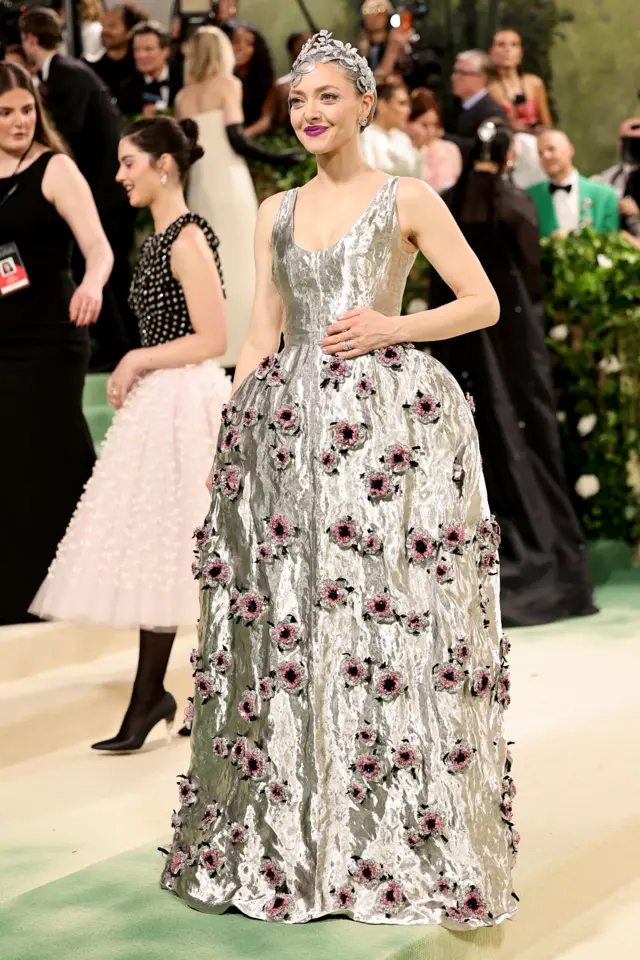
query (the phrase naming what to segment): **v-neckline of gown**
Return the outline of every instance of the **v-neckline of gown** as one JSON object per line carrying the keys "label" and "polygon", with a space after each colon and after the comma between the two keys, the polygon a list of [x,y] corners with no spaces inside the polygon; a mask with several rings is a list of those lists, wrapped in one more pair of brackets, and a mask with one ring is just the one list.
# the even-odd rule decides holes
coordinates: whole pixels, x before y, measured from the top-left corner
{"label": "v-neckline of gown", "polygon": [[352,225],[332,244],[326,247],[318,249],[310,249],[302,246],[296,242],[294,230],[294,217],[299,187],[294,188],[294,192],[293,201],[290,214],[290,235],[293,246],[304,253],[316,255],[326,253],[336,248],[349,237],[349,236],[358,226],[368,213],[384,189],[397,178],[395,177],[389,177],[380,187],[375,193],[365,208]]}

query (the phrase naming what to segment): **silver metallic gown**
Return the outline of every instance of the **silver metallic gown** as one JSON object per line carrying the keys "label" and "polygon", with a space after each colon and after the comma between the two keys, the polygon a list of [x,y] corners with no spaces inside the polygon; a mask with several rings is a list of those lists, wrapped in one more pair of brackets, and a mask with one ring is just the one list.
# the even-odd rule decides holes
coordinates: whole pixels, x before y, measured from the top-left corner
{"label": "silver metallic gown", "polygon": [[263,361],[223,411],[211,510],[199,532],[194,569],[202,584],[199,651],[194,651],[195,686],[191,768],[179,781],[180,809],[174,813],[175,834],[162,882],[199,911],[222,912],[232,905],[251,917],[293,923],[338,913],[369,923],[440,923],[465,929],[499,922],[516,912],[510,874],[518,840],[510,812],[514,789],[501,715],[509,700],[509,678],[498,604],[498,530],[488,511],[471,405],[445,367],[408,345],[389,347],[350,362],[326,356],[318,344],[328,325],[356,304],[397,316],[413,256],[404,250],[396,210],[397,177],[386,182],[361,218],[333,247],[310,252],[294,243],[292,225],[296,191],[286,193],[273,231],[274,278],[285,306],[285,349]]}

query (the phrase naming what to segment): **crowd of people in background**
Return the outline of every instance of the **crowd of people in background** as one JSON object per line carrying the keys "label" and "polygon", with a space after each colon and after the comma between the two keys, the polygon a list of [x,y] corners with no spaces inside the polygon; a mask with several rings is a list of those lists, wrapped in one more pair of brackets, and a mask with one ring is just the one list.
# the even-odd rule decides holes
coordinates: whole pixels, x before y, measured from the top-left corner
{"label": "crowd of people in background", "polygon": [[[289,74],[277,78],[268,44],[256,26],[239,18],[238,0],[221,0],[204,23],[197,25],[174,4],[169,27],[149,19],[143,11],[128,1],[103,11],[98,0],[82,0],[82,59],[65,57],[64,5],[58,1],[58,10],[27,10],[22,21],[23,45],[8,48],[5,59],[20,62],[39,77],[44,102],[95,193],[97,173],[93,169],[100,155],[111,196],[96,199],[119,266],[109,286],[113,294],[97,329],[98,348],[92,366],[107,369],[121,354],[127,337],[135,343],[136,332],[126,302],[129,277],[127,252],[132,246],[131,217],[121,216],[113,184],[114,145],[120,120],[174,109],[180,93],[179,115],[210,114],[208,148],[222,181],[229,184],[233,169],[242,169],[243,190],[234,192],[239,204],[255,208],[255,196],[244,171],[245,159],[295,163],[296,152],[277,158],[250,140],[272,130],[290,131],[287,104]],[[625,161],[588,183],[573,168],[573,150],[566,136],[553,128],[544,80],[522,69],[524,52],[520,35],[513,29],[498,29],[488,51],[468,50],[457,55],[451,78],[452,101],[429,87],[432,78],[411,53],[415,32],[403,23],[392,27],[394,7],[389,0],[364,0],[358,45],[376,75],[379,103],[375,121],[362,135],[364,157],[375,167],[388,173],[420,177],[441,194],[457,182],[480,125],[488,119],[506,119],[514,135],[509,177],[519,189],[531,189],[543,236],[572,229],[587,221],[602,230],[621,229],[632,243],[640,244],[640,211],[634,177],[637,162]],[[311,33],[303,30],[286,38],[287,53],[292,63]],[[620,143],[640,136],[639,122],[626,121],[620,132]],[[205,217],[216,208],[217,201],[197,187]],[[198,61],[198,79],[194,79],[193,64]],[[91,81],[90,70],[102,83]],[[594,187],[596,181],[613,189]]]}

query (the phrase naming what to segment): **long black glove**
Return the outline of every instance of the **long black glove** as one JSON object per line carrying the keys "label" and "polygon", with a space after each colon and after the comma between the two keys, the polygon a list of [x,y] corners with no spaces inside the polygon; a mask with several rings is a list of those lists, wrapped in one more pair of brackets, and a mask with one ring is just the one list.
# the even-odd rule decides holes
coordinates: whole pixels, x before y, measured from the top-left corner
{"label": "long black glove", "polygon": [[252,141],[246,138],[241,124],[231,124],[226,126],[226,130],[229,141],[234,151],[239,155],[249,160],[257,160],[262,162],[286,167],[295,165],[303,159],[303,154],[296,150],[288,150],[278,153],[265,149]]}

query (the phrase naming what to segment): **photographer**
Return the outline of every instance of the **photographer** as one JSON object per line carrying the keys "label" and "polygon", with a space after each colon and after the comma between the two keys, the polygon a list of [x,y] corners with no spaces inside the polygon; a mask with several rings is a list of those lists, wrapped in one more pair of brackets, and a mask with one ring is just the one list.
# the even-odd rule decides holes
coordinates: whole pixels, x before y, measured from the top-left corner
{"label": "photographer", "polygon": [[621,154],[621,163],[607,169],[591,179],[611,185],[618,195],[622,231],[637,247],[640,243],[640,118],[631,118],[622,122],[619,133],[619,146]]}
{"label": "photographer", "polygon": [[397,27],[391,28],[390,19],[396,10],[390,0],[365,0],[361,8],[362,24],[362,31],[358,40],[358,50],[367,60],[376,77],[377,83],[387,82],[396,72],[403,76],[405,58],[410,52],[410,43],[413,32],[412,27],[401,24]]}

